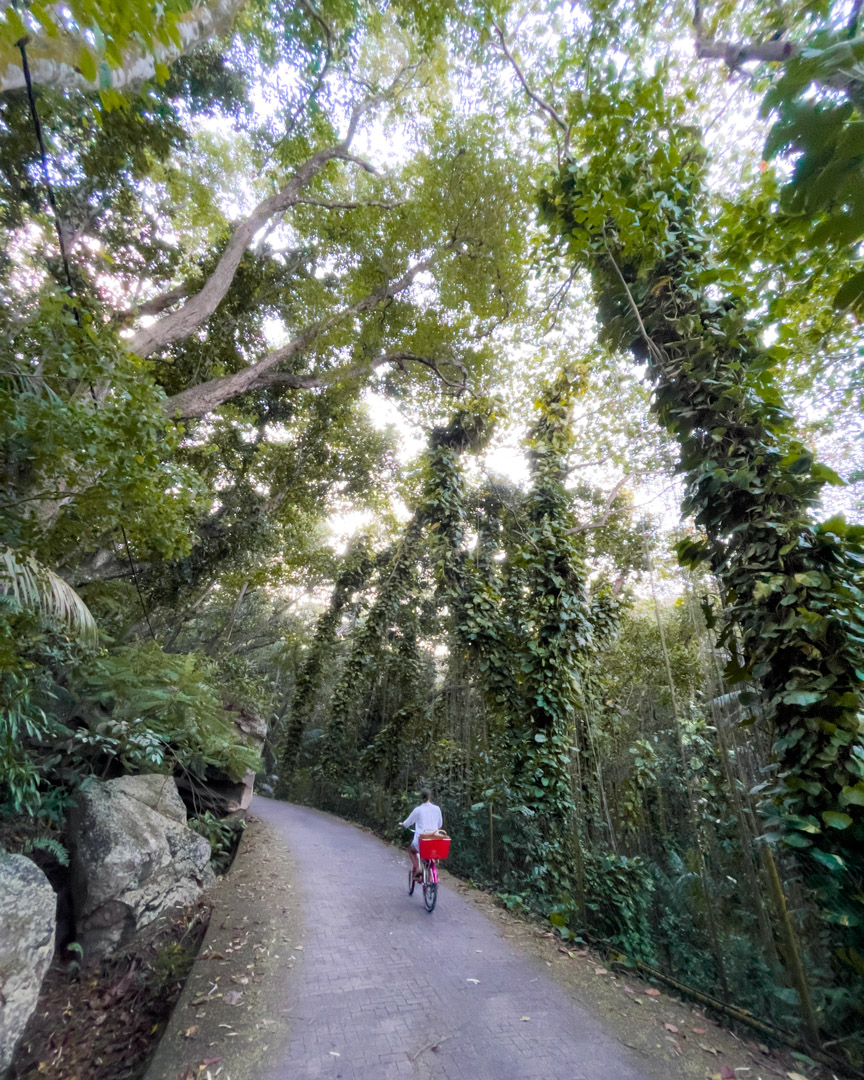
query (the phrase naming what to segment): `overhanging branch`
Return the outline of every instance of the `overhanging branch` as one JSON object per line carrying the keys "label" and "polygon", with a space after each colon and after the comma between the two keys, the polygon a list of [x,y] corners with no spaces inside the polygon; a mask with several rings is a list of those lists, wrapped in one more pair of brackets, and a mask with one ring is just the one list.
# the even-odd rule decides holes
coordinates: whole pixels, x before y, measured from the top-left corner
{"label": "overhanging branch", "polygon": [[388,282],[351,304],[343,307],[299,333],[285,345],[265,356],[262,360],[230,375],[219,377],[188,389],[167,399],[164,406],[171,417],[194,418],[201,417],[227,401],[263,384],[261,380],[289,359],[308,348],[325,333],[348,318],[361,314],[398,295],[410,286],[418,274],[431,267],[439,256],[435,255],[412,264],[397,281]]}

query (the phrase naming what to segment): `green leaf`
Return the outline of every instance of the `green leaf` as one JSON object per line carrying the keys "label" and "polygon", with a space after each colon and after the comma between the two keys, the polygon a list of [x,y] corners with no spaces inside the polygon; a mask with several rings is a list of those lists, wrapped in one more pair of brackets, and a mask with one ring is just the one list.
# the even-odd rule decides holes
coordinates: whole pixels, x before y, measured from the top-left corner
{"label": "green leaf", "polygon": [[847,814],[834,811],[823,811],[821,816],[827,825],[833,828],[843,830],[852,824],[852,818]]}
{"label": "green leaf", "polygon": [[782,701],[787,704],[804,706],[815,703],[823,699],[825,694],[815,691],[792,691],[782,694]]}
{"label": "green leaf", "polygon": [[807,587],[814,587],[819,586],[822,582],[822,575],[819,571],[814,570],[803,573],[795,574],[794,579],[797,583]]}
{"label": "green leaf", "polygon": [[845,537],[847,530],[847,525],[845,517],[838,513],[819,525],[819,531],[825,533],[831,533],[840,537]]}
{"label": "green leaf", "polygon": [[843,859],[839,856],[832,853],[822,851],[814,847],[809,853],[811,857],[833,872],[842,871],[846,869],[846,865]]}
{"label": "green leaf", "polygon": [[815,480],[830,484],[834,486],[846,486],[846,481],[841,478],[836,472],[826,465],[822,463],[815,463],[811,469],[811,476]]}
{"label": "green leaf", "polygon": [[864,781],[860,781],[853,786],[844,786],[839,797],[840,803],[845,806],[855,805],[864,806]]}
{"label": "green leaf", "polygon": [[797,848],[807,848],[812,846],[812,841],[799,832],[783,833],[783,841],[786,845]]}
{"label": "green leaf", "polygon": [[864,300],[864,269],[856,273],[839,289],[834,298],[834,308],[839,309],[858,309]]}
{"label": "green leaf", "polygon": [[95,83],[97,75],[97,69],[95,57],[88,49],[83,49],[79,55],[78,64],[79,71],[85,80],[89,83]]}

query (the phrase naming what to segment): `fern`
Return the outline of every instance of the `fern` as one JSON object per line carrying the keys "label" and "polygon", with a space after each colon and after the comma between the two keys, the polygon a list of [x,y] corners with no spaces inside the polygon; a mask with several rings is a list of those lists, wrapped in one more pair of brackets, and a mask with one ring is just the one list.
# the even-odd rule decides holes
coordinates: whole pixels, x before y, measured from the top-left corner
{"label": "fern", "polygon": [[69,856],[65,846],[55,838],[51,837],[35,837],[27,840],[22,849],[22,854],[27,855],[31,854],[36,850],[46,851],[53,855],[59,864],[65,867],[69,865]]}
{"label": "fern", "polygon": [[154,643],[119,648],[115,653],[91,661],[84,670],[82,683],[77,687],[80,714],[88,723],[91,742],[97,738],[113,740],[117,756],[131,772],[184,768],[197,775],[203,775],[208,765],[218,767],[235,780],[260,767],[260,755],[244,741],[218,694],[218,672],[210,660],[194,654],[168,654]]}

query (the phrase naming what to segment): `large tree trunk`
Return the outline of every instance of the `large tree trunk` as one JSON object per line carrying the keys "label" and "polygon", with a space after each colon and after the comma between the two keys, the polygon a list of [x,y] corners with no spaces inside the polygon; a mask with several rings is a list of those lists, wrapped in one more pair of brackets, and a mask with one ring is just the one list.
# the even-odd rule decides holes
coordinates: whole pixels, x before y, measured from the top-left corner
{"label": "large tree trunk", "polygon": [[[248,0],[209,0],[198,4],[176,23],[179,44],[152,43],[152,52],[140,47],[130,47],[124,52],[122,65],[115,68],[102,67],[95,79],[86,79],[78,67],[82,50],[91,47],[82,38],[61,32],[56,37],[34,36],[26,42],[31,79],[34,83],[48,87],[97,91],[101,89],[131,90],[154,77],[157,63],[168,65],[209,39],[229,32],[238,13]],[[0,59],[0,92],[24,88],[25,80],[20,57],[16,52]]]}

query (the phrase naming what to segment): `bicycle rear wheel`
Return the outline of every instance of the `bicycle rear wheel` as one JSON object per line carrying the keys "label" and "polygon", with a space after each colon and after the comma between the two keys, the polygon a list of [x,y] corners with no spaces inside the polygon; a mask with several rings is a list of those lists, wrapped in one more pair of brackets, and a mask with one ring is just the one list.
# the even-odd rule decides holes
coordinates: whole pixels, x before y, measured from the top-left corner
{"label": "bicycle rear wheel", "polygon": [[414,891],[416,882],[414,870],[413,865],[409,867],[409,882],[408,895],[412,896]]}
{"label": "bicycle rear wheel", "polygon": [[426,909],[430,914],[434,910],[437,900],[437,882],[434,881],[432,871],[430,865],[425,864],[423,874],[423,896]]}

